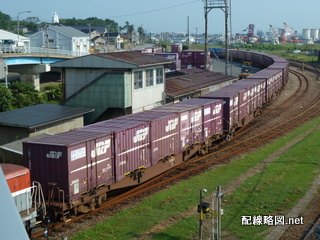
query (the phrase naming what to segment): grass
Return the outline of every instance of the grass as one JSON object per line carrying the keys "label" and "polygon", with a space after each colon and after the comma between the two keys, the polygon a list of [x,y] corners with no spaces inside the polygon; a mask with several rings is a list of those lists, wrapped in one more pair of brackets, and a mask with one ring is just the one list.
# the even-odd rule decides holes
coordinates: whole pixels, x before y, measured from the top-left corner
{"label": "grass", "polygon": [[[198,215],[196,211],[196,207],[199,201],[199,190],[205,188],[212,193],[218,185],[224,186],[236,179],[243,173],[255,166],[288,142],[314,126],[320,124],[320,117],[298,128],[286,136],[264,147],[258,151],[247,155],[225,166],[221,166],[188,180],[183,181],[165,190],[145,199],[135,207],[118,213],[88,230],[78,233],[73,239],[123,239],[138,238],[157,224],[167,221],[181,214],[194,211],[193,215],[187,215],[158,233],[153,233],[152,239],[168,239],[172,240],[197,239],[198,233]],[[304,140],[299,142],[286,153],[266,166],[262,171],[247,179],[231,194],[223,198],[224,215],[222,217],[222,229],[239,239],[264,239],[268,225],[256,226],[241,226],[241,216],[274,215],[278,214],[283,215],[294,206],[310,187],[317,174],[320,167],[318,159],[320,152],[319,144],[320,140],[319,129],[308,135]]]}

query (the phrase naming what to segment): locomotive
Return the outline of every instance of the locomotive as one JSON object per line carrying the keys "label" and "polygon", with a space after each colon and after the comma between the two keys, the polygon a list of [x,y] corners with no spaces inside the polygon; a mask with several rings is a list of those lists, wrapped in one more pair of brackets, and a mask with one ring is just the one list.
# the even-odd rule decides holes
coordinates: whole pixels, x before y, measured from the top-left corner
{"label": "locomotive", "polygon": [[[217,141],[228,140],[235,136],[236,130],[248,124],[283,88],[288,80],[289,66],[288,60],[268,54],[235,50],[230,50],[230,55],[235,61],[244,62],[252,62],[255,66],[263,68],[261,71],[220,89],[208,93],[197,98],[188,99],[180,102],[155,108],[147,111],[131,114],[81,127],[67,132],[29,141],[23,143],[23,153],[25,165],[30,171],[32,181],[41,183],[46,211],[52,219],[66,220],[73,215],[87,212],[92,210],[108,199],[108,195],[111,191],[136,185],[146,181],[188,160],[197,153],[205,154],[212,151]],[[226,56],[225,50],[220,50],[220,57]]]}
{"label": "locomotive", "polygon": [[41,183],[35,181],[31,183],[30,174],[30,170],[27,168],[19,165],[11,164],[0,164],[6,180],[8,184],[13,199],[21,218],[23,224],[29,236],[31,235],[31,231],[36,225],[38,221],[42,221],[41,216],[46,215],[46,209],[44,197],[42,193]]}

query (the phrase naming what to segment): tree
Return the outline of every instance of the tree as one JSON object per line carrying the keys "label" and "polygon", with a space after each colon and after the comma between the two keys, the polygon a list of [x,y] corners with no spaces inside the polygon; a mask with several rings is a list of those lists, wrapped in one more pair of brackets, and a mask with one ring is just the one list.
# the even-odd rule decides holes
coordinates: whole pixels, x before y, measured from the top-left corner
{"label": "tree", "polygon": [[[31,20],[22,20],[24,21],[20,21],[20,26],[24,26],[28,28],[28,30],[31,30],[36,31],[38,27],[38,24],[34,22],[32,21],[34,20],[29,21]],[[20,32],[20,34],[24,35],[23,34],[23,33]]]}
{"label": "tree", "polygon": [[26,20],[22,22],[22,25],[25,25],[29,30],[33,30],[36,31],[38,27],[38,25],[42,24],[41,23],[40,19],[37,17],[29,17],[27,18],[26,19]]}
{"label": "tree", "polygon": [[141,40],[145,39],[146,33],[145,35],[145,30],[141,27],[143,26],[139,26],[137,30],[139,34]]}
{"label": "tree", "polygon": [[79,25],[81,24],[78,24],[78,20],[77,19],[73,17],[72,19],[59,19],[60,23],[66,25],[70,26]]}
{"label": "tree", "polygon": [[0,112],[9,111],[7,110],[12,110],[13,96],[10,90],[3,86],[0,86]]}
{"label": "tree", "polygon": [[36,90],[34,86],[31,85],[26,83],[22,83],[18,81],[11,83],[11,85],[10,89],[13,95],[13,104],[12,104],[14,108],[20,108],[38,104],[43,103],[45,102],[42,97],[43,96],[39,95],[39,91]]}
{"label": "tree", "polygon": [[45,101],[48,102],[56,104],[60,103],[60,102],[62,99],[62,84],[58,84],[60,85],[52,85],[46,86],[42,89],[44,98],[45,98]]}
{"label": "tree", "polygon": [[108,26],[108,29],[109,33],[117,33],[119,31],[119,27],[118,23],[117,23],[114,21],[109,19],[105,19],[104,21],[106,26]]}
{"label": "tree", "polygon": [[103,20],[95,17],[89,17],[91,18],[82,19],[78,19],[74,18],[70,19],[60,19],[60,23],[69,26],[86,25],[90,24],[93,26],[104,26],[108,27],[108,31],[111,32],[118,32],[118,27],[119,29],[118,23],[115,22],[115,21],[108,19]]}
{"label": "tree", "polygon": [[131,36],[131,35],[134,31],[134,25],[128,23],[130,22],[126,21],[125,23],[125,27],[123,28],[125,28],[128,35]]}
{"label": "tree", "polygon": [[134,31],[134,27],[131,23],[131,26],[127,20],[125,23],[125,26],[121,29],[125,29],[127,34],[130,39],[131,42],[132,39],[132,34]]}
{"label": "tree", "polygon": [[92,17],[88,18],[84,20],[83,19],[83,23],[79,25],[84,25],[89,24],[97,26],[101,26],[105,25],[105,21],[101,19],[99,19],[96,17]]}
{"label": "tree", "polygon": [[0,11],[0,29],[3,29],[8,30],[10,28],[11,18],[9,15],[5,14]]}

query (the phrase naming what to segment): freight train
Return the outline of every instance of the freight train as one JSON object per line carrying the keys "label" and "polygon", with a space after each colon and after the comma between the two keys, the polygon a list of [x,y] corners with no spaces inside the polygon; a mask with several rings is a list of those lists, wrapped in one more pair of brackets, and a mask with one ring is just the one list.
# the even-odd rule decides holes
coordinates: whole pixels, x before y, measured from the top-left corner
{"label": "freight train", "polygon": [[[151,110],[132,114],[88,125],[66,132],[23,143],[23,154],[26,167],[30,170],[31,180],[41,183],[45,200],[38,206],[46,205],[47,218],[65,220],[76,214],[90,211],[108,199],[110,191],[132,186],[139,184],[188,160],[197,153],[205,154],[211,151],[218,141],[227,140],[235,136],[236,130],[248,124],[283,88],[288,80],[289,66],[288,61],[282,58],[268,54],[235,50],[230,50],[230,55],[234,61],[244,62],[248,61],[259,67],[263,68],[261,71],[220,89],[195,98],[155,108]],[[220,50],[220,57],[225,56],[225,50]],[[41,212],[45,212],[41,206]]]}

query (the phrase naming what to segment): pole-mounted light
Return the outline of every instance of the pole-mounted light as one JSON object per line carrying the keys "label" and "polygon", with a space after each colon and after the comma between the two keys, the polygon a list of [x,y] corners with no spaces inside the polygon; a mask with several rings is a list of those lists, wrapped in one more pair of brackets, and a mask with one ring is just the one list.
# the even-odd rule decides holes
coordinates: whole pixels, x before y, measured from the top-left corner
{"label": "pole-mounted light", "polygon": [[20,33],[19,24],[19,15],[23,13],[31,13],[31,11],[21,11],[23,12],[19,12],[17,16],[17,24],[18,38],[18,42],[20,38],[20,36],[19,31]]}

